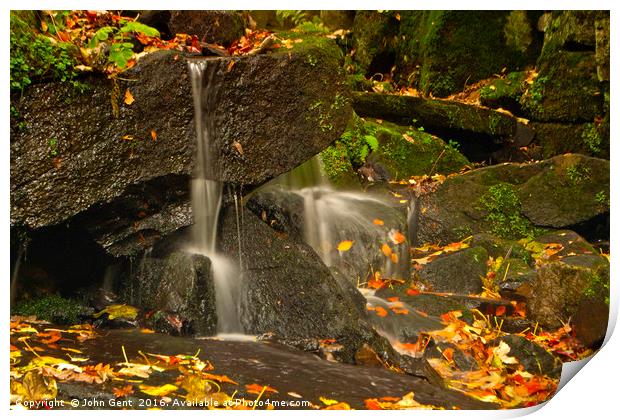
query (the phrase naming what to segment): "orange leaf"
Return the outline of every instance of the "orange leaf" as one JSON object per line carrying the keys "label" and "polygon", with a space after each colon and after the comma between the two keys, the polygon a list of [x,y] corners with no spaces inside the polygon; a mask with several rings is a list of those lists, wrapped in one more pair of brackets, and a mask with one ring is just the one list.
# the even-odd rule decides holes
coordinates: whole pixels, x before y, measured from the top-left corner
{"label": "orange leaf", "polygon": [[380,219],[374,219],[373,222],[375,225],[382,226],[384,225],[384,221],[383,221]]}
{"label": "orange leaf", "polygon": [[114,394],[116,398],[121,398],[130,395],[132,395],[134,392],[133,386],[129,384],[121,388],[117,388],[113,387],[112,389]]}
{"label": "orange leaf", "polygon": [[399,301],[399,297],[397,296],[393,296],[395,297],[390,297],[386,299],[390,302],[397,302]]}
{"label": "orange leaf", "polygon": [[354,242],[354,241],[349,240],[345,240],[340,242],[337,247],[337,250],[341,252],[348,251],[352,246]]}
{"label": "orange leaf", "polygon": [[366,399],[364,402],[367,410],[382,410],[382,408],[378,402],[377,399]]}
{"label": "orange leaf", "polygon": [[410,288],[409,287],[406,291],[406,294],[410,296],[415,296],[420,294],[420,291],[416,289]]}
{"label": "orange leaf", "polygon": [[505,314],[506,312],[506,307],[503,305],[501,305],[497,307],[495,313],[496,316],[501,316]]}
{"label": "orange leaf", "polygon": [[388,314],[388,312],[383,307],[377,306],[379,307],[375,307],[375,309],[374,309],[378,316],[382,317],[386,317]]}
{"label": "orange leaf", "polygon": [[228,383],[236,385],[239,384],[228,377],[225,375],[218,375],[207,373],[203,373],[203,378],[213,380],[222,383]]}
{"label": "orange leaf", "polygon": [[388,244],[383,244],[381,249],[383,254],[387,257],[388,257],[392,254],[392,250]]}
{"label": "orange leaf", "polygon": [[397,245],[402,243],[404,242],[406,238],[405,237],[400,231],[396,230],[391,230],[389,234],[390,239],[393,243]]}
{"label": "orange leaf", "polygon": [[56,342],[60,340],[62,337],[61,333],[57,331],[48,331],[50,332],[41,333],[37,334],[38,337],[43,338],[50,337],[47,339],[45,339],[39,340],[43,343],[48,345]]}
{"label": "orange leaf", "polygon": [[453,360],[454,349],[450,347],[448,347],[441,353],[448,362],[452,362]]}
{"label": "orange leaf", "polygon": [[262,393],[264,388],[264,392],[274,393],[278,393],[279,392],[275,389],[271,387],[257,384],[247,384],[246,386],[245,384],[246,390],[247,392],[251,394],[256,394],[258,395]]}
{"label": "orange leaf", "polygon": [[399,314],[407,315],[409,312],[409,310],[407,309],[395,307],[391,308],[391,309],[394,313]]}
{"label": "orange leaf", "polygon": [[135,101],[133,96],[129,90],[128,88],[125,93],[124,99],[124,103],[127,105],[130,105]]}
{"label": "orange leaf", "polygon": [[394,253],[393,252],[390,256],[391,261],[395,264],[397,264],[399,260],[398,255]]}
{"label": "orange leaf", "polygon": [[344,402],[340,402],[338,403],[333,405],[327,406],[329,407],[324,408],[324,410],[351,410],[351,409],[350,405]]}
{"label": "orange leaf", "polygon": [[157,134],[155,130],[151,130],[150,135],[151,133],[152,140],[155,141],[157,140]]}

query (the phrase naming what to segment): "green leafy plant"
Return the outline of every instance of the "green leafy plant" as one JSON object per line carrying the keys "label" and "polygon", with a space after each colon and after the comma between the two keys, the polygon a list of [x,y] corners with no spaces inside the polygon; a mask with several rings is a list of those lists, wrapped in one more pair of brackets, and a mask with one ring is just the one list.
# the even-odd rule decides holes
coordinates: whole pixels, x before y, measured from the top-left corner
{"label": "green leafy plant", "polygon": [[505,183],[501,183],[496,185],[491,186],[485,194],[481,197],[479,202],[481,209],[486,212],[485,220],[490,223],[492,232],[498,236],[508,239],[515,239],[534,236],[538,232],[531,222],[521,214],[521,203],[513,186]]}
{"label": "green leafy plant", "polygon": [[75,300],[69,299],[54,295],[27,300],[19,303],[11,310],[12,314],[27,316],[36,316],[38,319],[45,320],[60,324],[75,324],[79,322],[81,316],[86,312],[86,308],[81,304]]}
{"label": "green leafy plant", "polygon": [[151,37],[160,37],[159,30],[138,22],[132,21],[121,20],[121,27],[117,27],[107,26],[100,28],[89,42],[89,47],[93,48],[103,42],[112,41],[109,51],[108,61],[120,68],[125,68],[128,62],[131,58],[133,54],[133,43],[129,42],[130,34],[140,34]]}

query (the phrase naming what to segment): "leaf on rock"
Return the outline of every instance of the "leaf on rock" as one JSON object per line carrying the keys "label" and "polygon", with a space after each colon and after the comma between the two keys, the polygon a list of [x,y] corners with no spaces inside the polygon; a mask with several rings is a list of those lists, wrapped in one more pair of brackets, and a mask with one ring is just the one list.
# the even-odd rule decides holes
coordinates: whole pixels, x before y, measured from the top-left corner
{"label": "leaf on rock", "polygon": [[96,318],[100,318],[103,314],[107,313],[110,320],[117,318],[125,318],[133,320],[137,317],[138,313],[138,309],[132,306],[121,304],[117,305],[111,305],[107,307],[101,311],[93,315]]}
{"label": "leaf on rock", "polygon": [[133,387],[131,384],[127,384],[127,385],[121,388],[119,388],[113,387],[112,389],[114,394],[116,398],[120,398],[131,395],[135,392],[134,391]]}
{"label": "leaf on rock", "polygon": [[247,393],[254,394],[261,395],[259,394],[266,392],[273,393],[277,393],[279,392],[275,389],[269,386],[256,384],[249,384],[245,385]]}
{"label": "leaf on rock", "polygon": [[349,240],[344,240],[346,241],[342,241],[338,244],[337,249],[340,252],[344,252],[350,250],[354,242],[355,241]]}
{"label": "leaf on rock", "polygon": [[178,387],[174,385],[170,384],[165,384],[161,386],[154,386],[144,385],[140,384],[139,388],[141,392],[151,396],[160,397],[166,396],[168,394],[178,389]]}
{"label": "leaf on rock", "polygon": [[126,105],[130,105],[135,101],[134,98],[129,89],[127,89],[124,96],[124,102]]}

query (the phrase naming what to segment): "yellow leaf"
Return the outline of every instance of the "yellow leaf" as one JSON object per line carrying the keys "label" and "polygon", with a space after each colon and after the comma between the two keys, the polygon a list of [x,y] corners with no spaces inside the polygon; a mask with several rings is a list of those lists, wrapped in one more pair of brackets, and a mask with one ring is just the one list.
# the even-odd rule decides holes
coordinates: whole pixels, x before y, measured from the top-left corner
{"label": "yellow leaf", "polygon": [[125,93],[124,99],[124,103],[127,105],[131,105],[134,101],[134,98],[128,88]]}
{"label": "yellow leaf", "polygon": [[107,307],[98,313],[93,315],[96,319],[100,317],[107,312],[110,320],[117,318],[123,318],[132,319],[132,320],[136,318],[138,314],[138,309],[134,307],[127,305],[121,304],[116,305],[111,305]]}
{"label": "yellow leaf", "polygon": [[338,251],[342,252],[350,250],[354,242],[354,241],[349,240],[345,240],[340,242],[337,247]]}
{"label": "yellow leaf", "polygon": [[157,386],[139,385],[140,390],[144,393],[151,396],[160,397],[164,396],[178,389],[175,385],[170,384],[166,384],[158,387]]}
{"label": "yellow leaf", "polygon": [[322,403],[328,406],[337,404],[339,403],[337,400],[325,398],[327,397],[319,397],[319,398]]}
{"label": "yellow leaf", "polygon": [[25,374],[21,384],[25,393],[24,397],[31,401],[36,401],[54,399],[57,394],[57,386],[55,380],[52,378],[47,378],[37,371],[30,371]]}

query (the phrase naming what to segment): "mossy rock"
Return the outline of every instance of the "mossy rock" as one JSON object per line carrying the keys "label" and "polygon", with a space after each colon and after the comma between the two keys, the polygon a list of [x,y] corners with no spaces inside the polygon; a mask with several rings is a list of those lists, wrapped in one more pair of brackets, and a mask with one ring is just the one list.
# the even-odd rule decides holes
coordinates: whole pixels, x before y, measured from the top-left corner
{"label": "mossy rock", "polygon": [[401,81],[409,85],[413,85],[426,94],[431,93],[436,96],[445,96],[462,90],[466,83],[470,84],[499,72],[504,68],[517,68],[528,62],[534,62],[536,51],[536,40],[533,34],[534,24],[538,14],[525,12],[485,11],[404,11],[400,13],[401,19],[398,44],[396,49],[397,75]]}
{"label": "mossy rock", "polygon": [[378,148],[369,157],[370,161],[382,163],[389,171],[394,179],[404,179],[418,175],[446,174],[457,172],[470,162],[453,146],[446,144],[442,139],[419,130],[401,126],[387,122],[378,123],[369,121],[368,125],[374,128],[375,135],[378,140]]}
{"label": "mossy rock", "polygon": [[598,80],[595,56],[594,52],[580,51],[559,51],[546,61],[540,62],[538,75],[521,99],[521,105],[527,117],[535,121],[554,122],[589,122],[602,115],[603,109],[603,92]]}
{"label": "mossy rock", "polygon": [[580,155],[562,155],[547,160],[525,164],[501,164],[473,170],[465,174],[448,178],[433,192],[420,197],[418,205],[417,244],[442,242],[447,243],[461,240],[464,233],[471,234],[486,232],[512,239],[527,236],[536,237],[549,227],[562,228],[590,220],[609,211],[609,161]]}
{"label": "mossy rock", "polygon": [[603,11],[587,11],[570,10],[566,11],[555,11],[548,17],[544,28],[544,41],[539,61],[548,61],[554,54],[568,46],[574,48],[578,46],[582,49],[590,49],[594,51],[596,42],[595,27],[595,22],[597,18],[608,17],[610,13]]}
{"label": "mossy rock", "polygon": [[354,60],[358,67],[360,73],[370,76],[375,73],[384,71],[385,63],[389,63],[391,56],[393,62],[394,51],[397,41],[398,21],[393,12],[358,11],[355,16],[352,29],[353,35],[353,47],[355,50]]}
{"label": "mossy rock", "polygon": [[480,101],[482,105],[494,108],[503,108],[518,112],[520,109],[519,101],[526,88],[525,77],[526,79],[526,72],[511,72],[504,78],[495,79],[490,83],[481,88],[480,93]]}
{"label": "mossy rock", "polygon": [[522,205],[522,212],[534,225],[558,228],[569,226],[589,219],[610,210],[608,200],[601,199],[600,192],[608,194],[610,170],[609,161],[575,154],[570,154],[554,158],[545,170],[534,176],[519,188],[519,195]]}
{"label": "mossy rock", "polygon": [[[562,326],[562,321],[572,320],[578,336],[584,339],[584,345],[593,346],[601,343],[605,336],[609,311],[609,263],[602,257],[595,255],[578,255],[569,257],[542,266],[538,269],[537,277],[532,286],[532,295],[528,301],[528,317],[540,323],[544,328],[555,329]],[[582,316],[585,312],[590,316]]]}
{"label": "mossy rock", "polygon": [[37,319],[49,321],[56,324],[70,325],[79,323],[84,317],[92,314],[92,309],[90,310],[84,305],[76,300],[64,298],[56,295],[51,295],[19,302],[15,306],[11,308],[11,314],[26,316],[36,316]]}

